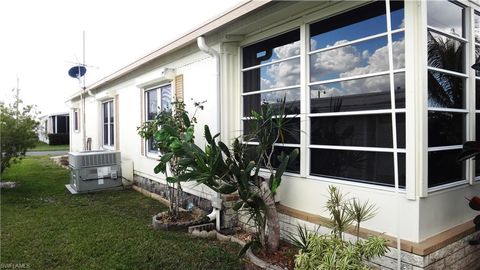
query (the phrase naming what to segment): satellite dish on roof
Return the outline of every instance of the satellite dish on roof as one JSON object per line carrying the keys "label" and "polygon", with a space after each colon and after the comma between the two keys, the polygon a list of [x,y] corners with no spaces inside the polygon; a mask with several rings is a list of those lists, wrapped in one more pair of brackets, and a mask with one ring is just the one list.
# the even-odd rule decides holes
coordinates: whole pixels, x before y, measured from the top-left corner
{"label": "satellite dish on roof", "polygon": [[86,72],[86,70],[85,66],[81,65],[77,65],[79,66],[75,66],[69,69],[68,73],[70,77],[79,79],[80,78],[84,76]]}

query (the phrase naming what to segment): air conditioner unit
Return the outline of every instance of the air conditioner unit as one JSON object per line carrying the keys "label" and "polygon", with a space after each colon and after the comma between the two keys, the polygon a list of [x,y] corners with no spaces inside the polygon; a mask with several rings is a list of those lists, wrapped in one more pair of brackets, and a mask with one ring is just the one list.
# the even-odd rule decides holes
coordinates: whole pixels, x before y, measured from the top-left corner
{"label": "air conditioner unit", "polygon": [[108,189],[117,188],[122,186],[121,155],[119,151],[86,151],[82,152],[69,152],[69,164],[71,175],[70,180],[70,184],[66,185],[67,189],[73,194],[84,192],[88,192]]}

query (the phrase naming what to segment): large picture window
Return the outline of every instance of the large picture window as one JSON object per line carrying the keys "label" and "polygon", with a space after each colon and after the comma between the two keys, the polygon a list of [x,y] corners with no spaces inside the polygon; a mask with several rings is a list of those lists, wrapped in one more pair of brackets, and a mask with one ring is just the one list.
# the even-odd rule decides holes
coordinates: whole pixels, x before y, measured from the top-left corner
{"label": "large picture window", "polygon": [[[145,118],[147,122],[153,120],[159,111],[168,111],[172,109],[171,106],[172,93],[171,92],[171,85],[170,84],[148,89],[144,92],[145,108]],[[153,138],[151,138],[146,141],[146,148],[148,153],[157,154],[158,150],[154,147]]]}
{"label": "large picture window", "polygon": [[[400,187],[405,187],[405,86],[404,13],[403,2],[397,1],[386,2],[378,1],[339,15],[307,25],[306,40],[301,39],[301,29],[296,29],[242,48],[242,80],[243,84],[242,101],[243,107],[242,120],[244,133],[249,132],[249,119],[252,110],[259,110],[262,103],[277,104],[285,97],[293,131],[278,148],[287,152],[297,148],[308,153],[300,155],[310,160],[300,160],[288,168],[289,172],[300,173],[300,164],[308,163],[308,170],[302,173],[313,178],[324,177],[394,187],[397,177]],[[301,136],[300,128],[302,121],[308,122],[305,136]],[[301,65],[302,55],[306,61],[306,66]],[[255,142],[249,142],[254,148]],[[304,46],[308,51],[301,51]]]}
{"label": "large picture window", "polygon": [[[403,3],[395,1],[390,2],[390,11],[385,2],[379,1],[310,25],[309,54],[309,110],[308,118],[310,125],[309,139],[310,163],[310,175],[393,187],[397,176],[400,187],[405,187],[405,124],[404,26]],[[395,162],[398,168],[398,176],[395,170]],[[390,16],[390,23],[386,22]]]}
{"label": "large picture window", "polygon": [[466,88],[467,81],[466,54],[467,40],[465,36],[465,8],[453,2],[444,0],[440,1],[427,1],[427,26],[428,78],[428,187],[434,187],[466,179],[465,170],[465,163],[456,163],[456,157],[460,153],[463,143],[466,139],[466,118],[468,110],[466,106]]}
{"label": "large picture window", "polygon": [[114,120],[115,120],[113,100],[111,100],[102,103],[102,120],[103,130],[102,134],[103,140],[103,147],[106,148],[113,148],[114,146],[115,131]]}

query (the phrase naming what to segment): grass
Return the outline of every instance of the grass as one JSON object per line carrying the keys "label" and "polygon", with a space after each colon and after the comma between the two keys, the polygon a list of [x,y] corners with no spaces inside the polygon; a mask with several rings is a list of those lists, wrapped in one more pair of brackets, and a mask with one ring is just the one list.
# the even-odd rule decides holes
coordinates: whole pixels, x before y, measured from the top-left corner
{"label": "grass", "polygon": [[39,141],[38,141],[35,147],[27,150],[30,151],[56,151],[69,150],[69,145],[50,145],[46,143]]}
{"label": "grass", "polygon": [[241,263],[236,257],[239,247],[235,244],[194,238],[185,233],[159,231],[151,228],[150,224],[152,215],[166,209],[165,206],[132,190],[115,191],[76,195],[66,193],[64,185],[68,182],[69,172],[57,166],[46,157],[27,157],[4,172],[1,181],[16,181],[18,185],[16,189],[2,190],[0,207],[1,211],[1,251],[0,260],[2,267],[11,264],[25,264],[31,269],[241,269]]}

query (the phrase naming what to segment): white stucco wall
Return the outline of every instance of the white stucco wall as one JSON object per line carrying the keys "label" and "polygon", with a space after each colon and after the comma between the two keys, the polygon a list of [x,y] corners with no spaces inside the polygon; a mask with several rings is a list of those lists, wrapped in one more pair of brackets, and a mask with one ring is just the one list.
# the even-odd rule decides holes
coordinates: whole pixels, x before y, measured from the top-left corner
{"label": "white stucco wall", "polygon": [[[195,133],[196,138],[199,143],[203,142],[203,125],[208,124],[214,132],[216,128],[216,116],[217,112],[215,100],[216,90],[216,64],[213,58],[201,52],[197,51],[176,61],[166,63],[151,71],[143,73],[136,77],[95,93],[94,97],[88,97],[86,101],[86,138],[92,138],[92,150],[102,149],[101,108],[101,103],[118,97],[118,113],[116,123],[118,125],[115,144],[120,148],[122,159],[129,159],[133,161],[135,173],[154,180],[163,181],[163,175],[155,175],[153,169],[157,164],[156,159],[142,154],[142,146],[144,142],[137,133],[137,127],[141,125],[144,108],[142,104],[143,89],[156,86],[155,85],[168,83],[168,79],[158,82],[161,77],[161,69],[166,68],[174,69],[176,75],[183,75],[184,99],[189,113],[194,111],[193,101],[207,101],[204,111],[198,110],[196,117],[198,121]],[[210,197],[213,193],[209,188],[192,183],[187,183],[183,185],[186,191],[202,197]],[[71,151],[81,151],[83,147],[82,142],[82,126],[79,132],[72,132]],[[73,108],[81,108],[81,102],[77,101],[71,104]],[[172,85],[172,94],[174,94],[174,85]]]}

